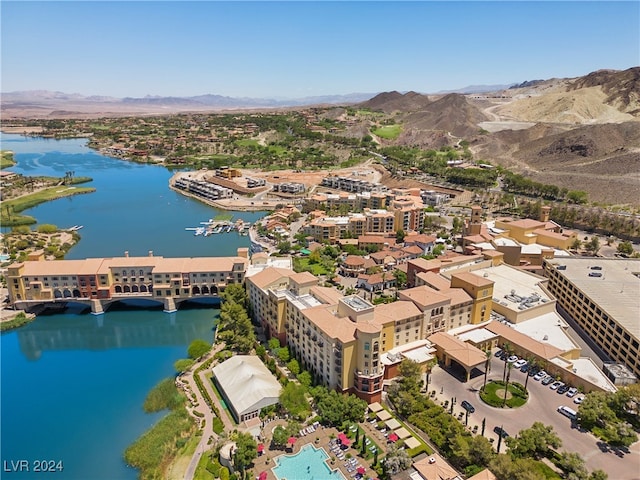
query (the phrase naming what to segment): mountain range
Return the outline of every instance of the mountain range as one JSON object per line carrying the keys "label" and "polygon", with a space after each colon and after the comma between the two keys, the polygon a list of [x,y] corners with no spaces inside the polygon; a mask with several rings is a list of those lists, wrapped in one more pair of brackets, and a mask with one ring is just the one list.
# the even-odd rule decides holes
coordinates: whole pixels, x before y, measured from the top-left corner
{"label": "mountain range", "polygon": [[[466,140],[476,159],[505,166],[534,180],[572,189],[587,190],[592,201],[640,205],[640,66],[623,70],[599,70],[580,77],[525,81],[509,85],[471,87],[455,92],[428,93],[390,91],[375,94],[355,93],[350,95],[310,97],[293,100],[235,98],[216,95],[203,95],[191,97],[171,97],[117,98],[44,91],[2,93],[0,104],[3,122],[16,118],[88,118],[104,116],[157,115],[184,112],[217,112],[239,110],[299,109],[309,106],[325,106],[327,117],[336,118],[344,114],[344,106],[350,105],[383,113],[403,128],[396,139],[376,139],[381,145],[403,145],[424,148],[455,146],[462,140]],[[350,126],[343,134],[361,139],[377,127],[375,118]]]}

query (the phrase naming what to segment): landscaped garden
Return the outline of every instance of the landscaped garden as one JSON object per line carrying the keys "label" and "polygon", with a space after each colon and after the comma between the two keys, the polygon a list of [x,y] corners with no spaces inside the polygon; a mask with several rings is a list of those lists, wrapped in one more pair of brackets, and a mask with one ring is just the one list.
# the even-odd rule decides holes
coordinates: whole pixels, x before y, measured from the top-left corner
{"label": "landscaped garden", "polygon": [[500,408],[506,407],[513,408],[519,407],[523,405],[527,402],[528,396],[523,386],[518,383],[509,383],[506,392],[506,399],[505,396],[505,383],[501,381],[492,381],[487,383],[483,390],[480,392],[480,396],[483,401],[489,405]]}

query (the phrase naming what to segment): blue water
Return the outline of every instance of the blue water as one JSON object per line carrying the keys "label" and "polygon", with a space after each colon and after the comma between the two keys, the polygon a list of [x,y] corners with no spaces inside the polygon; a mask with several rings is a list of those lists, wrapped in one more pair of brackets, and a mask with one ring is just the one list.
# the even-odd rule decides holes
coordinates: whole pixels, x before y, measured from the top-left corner
{"label": "blue water", "polygon": [[[67,171],[73,171],[76,177],[86,176],[93,178],[92,182],[78,186],[95,187],[97,192],[69,197],[45,203],[23,212],[36,218],[39,223],[54,224],[62,228],[83,225],[79,233],[83,239],[67,254],[66,259],[120,256],[127,250],[131,256],[147,255],[150,249],[155,255],[168,257],[191,256],[234,256],[239,246],[249,247],[249,239],[234,232],[208,236],[195,236],[184,228],[197,226],[223,212],[169,189],[168,182],[173,173],[160,166],[137,164],[103,156],[86,147],[87,139],[57,140],[24,137],[12,134],[0,134],[1,149],[14,151],[17,164],[8,170],[30,176],[38,175],[63,177]],[[234,221],[239,218],[252,223],[264,216],[263,212],[232,212]]]}
{"label": "blue water", "polygon": [[312,444],[306,444],[296,455],[283,455],[276,457],[274,461],[276,465],[272,470],[278,480],[319,480],[332,479],[345,480],[344,475],[337,469],[332,471],[325,461],[330,457],[323,448],[316,449]]}
{"label": "blue water", "polygon": [[[25,327],[0,335],[0,407],[1,419],[0,468],[5,469],[5,462],[48,460],[63,461],[64,471],[48,475],[63,480],[134,480],[138,472],[125,464],[122,456],[125,448],[156,422],[163,414],[145,414],[141,407],[148,391],[160,380],[174,374],[173,362],[186,356],[187,345],[196,338],[211,340],[213,321],[219,310],[210,306],[180,310],[169,315],[160,309],[112,310],[98,317],[71,308],[62,314],[41,316]],[[122,255],[126,249],[133,255],[145,255],[152,249],[155,255],[184,256],[234,255],[238,246],[248,246],[248,239],[233,233],[198,238],[184,229],[216,216],[220,212],[199,202],[184,197],[168,188],[170,173],[161,167],[134,164],[102,156],[85,147],[86,140],[49,140],[1,134],[1,148],[13,150],[18,164],[10,169],[25,175],[63,176],[70,169],[78,176],[92,176],[95,193],[57,200],[26,211],[41,223],[51,223],[63,227],[83,224],[80,243],[69,252],[68,259]],[[35,478],[33,472],[0,472],[2,478],[24,479]],[[262,213],[238,213],[234,216],[252,222],[261,217]]]}

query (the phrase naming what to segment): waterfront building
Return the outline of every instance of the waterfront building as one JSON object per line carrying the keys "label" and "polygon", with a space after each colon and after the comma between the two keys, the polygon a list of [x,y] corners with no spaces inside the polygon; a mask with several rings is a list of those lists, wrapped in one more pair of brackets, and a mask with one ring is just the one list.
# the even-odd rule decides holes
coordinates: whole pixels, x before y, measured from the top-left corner
{"label": "waterfront building", "polygon": [[176,179],[174,185],[178,189],[183,190],[208,200],[216,200],[226,198],[231,198],[233,195],[233,189],[223,187],[207,181],[181,176]]}
{"label": "waterfront building", "polygon": [[636,376],[640,376],[640,260],[633,259],[586,258],[573,257],[569,258],[546,260],[544,264],[545,275],[548,279],[547,289],[556,297],[558,303],[586,334],[614,361],[626,365]]}
{"label": "waterfront building", "polygon": [[237,257],[164,258],[151,253],[145,257],[130,257],[126,251],[124,257],[104,258],[90,258],[82,260],[35,261],[16,262],[8,267],[7,280],[10,303],[18,308],[28,310],[38,306],[59,302],[74,302],[83,303],[91,307],[93,313],[102,313],[111,303],[121,300],[141,298],[161,302],[167,311],[173,311],[180,302],[199,297],[216,297],[229,283],[243,283],[249,261],[247,248],[239,248]]}

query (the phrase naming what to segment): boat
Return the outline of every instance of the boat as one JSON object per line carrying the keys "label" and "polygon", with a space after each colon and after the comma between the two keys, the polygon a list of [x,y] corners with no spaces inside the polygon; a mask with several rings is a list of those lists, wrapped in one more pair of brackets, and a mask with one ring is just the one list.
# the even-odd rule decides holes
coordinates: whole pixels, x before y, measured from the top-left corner
{"label": "boat", "polygon": [[76,231],[81,229],[84,227],[81,225],[74,225],[67,230],[72,231]]}
{"label": "boat", "polygon": [[195,230],[194,235],[198,236],[199,235],[203,235],[205,232],[205,228],[203,227],[197,227]]}

